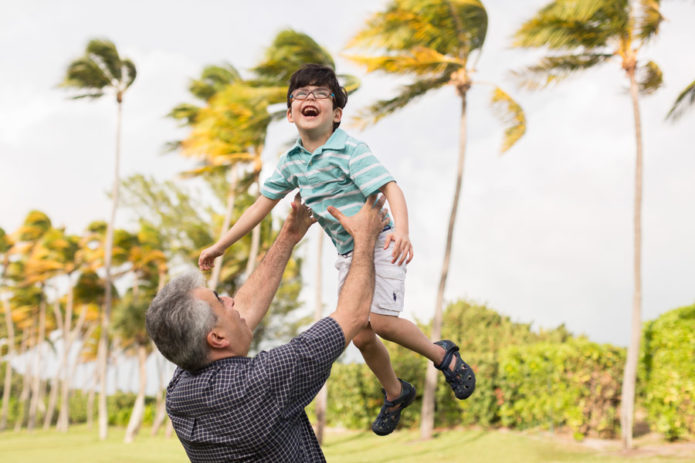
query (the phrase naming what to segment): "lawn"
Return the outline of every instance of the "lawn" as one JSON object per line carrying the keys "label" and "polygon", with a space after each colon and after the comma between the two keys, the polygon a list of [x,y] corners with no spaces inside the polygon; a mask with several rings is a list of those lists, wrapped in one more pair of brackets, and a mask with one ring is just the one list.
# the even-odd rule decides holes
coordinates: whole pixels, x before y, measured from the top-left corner
{"label": "lawn", "polygon": [[[417,431],[399,431],[388,437],[380,437],[364,432],[329,432],[323,449],[329,463],[387,462],[410,463],[435,463],[460,462],[473,463],[518,462],[527,463],[578,462],[615,463],[695,462],[695,456],[685,457],[685,452],[670,452],[671,456],[658,456],[646,446],[631,455],[620,454],[617,444],[603,445],[601,451],[563,440],[535,433],[529,434],[499,431],[459,430],[439,432],[437,437],[429,441],[419,441]],[[177,438],[151,437],[147,428],[132,444],[123,444],[123,429],[110,429],[109,437],[104,443],[98,440],[96,432],[79,425],[65,435],[54,431],[10,432],[0,433],[0,460],[4,463],[121,463],[188,462],[184,452]]]}

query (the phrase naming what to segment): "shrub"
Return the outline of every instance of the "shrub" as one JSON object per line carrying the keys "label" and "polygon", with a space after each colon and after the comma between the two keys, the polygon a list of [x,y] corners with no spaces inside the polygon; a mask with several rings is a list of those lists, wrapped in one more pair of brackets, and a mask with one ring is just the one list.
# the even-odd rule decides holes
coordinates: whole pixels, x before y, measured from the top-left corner
{"label": "shrub", "polygon": [[642,402],[647,411],[647,415],[650,426],[671,440],[695,435],[695,304],[664,313],[657,319],[646,323],[643,332],[640,377]]}
{"label": "shrub", "polygon": [[509,347],[501,352],[499,362],[499,379],[501,394],[500,417],[503,425],[522,429],[537,426],[551,428],[558,425],[567,425],[579,439],[589,435],[597,435],[601,437],[612,437],[618,429],[618,416],[617,412],[620,396],[622,372],[624,361],[624,350],[613,346],[596,344],[583,339],[573,339],[565,343],[540,343],[531,345]]}

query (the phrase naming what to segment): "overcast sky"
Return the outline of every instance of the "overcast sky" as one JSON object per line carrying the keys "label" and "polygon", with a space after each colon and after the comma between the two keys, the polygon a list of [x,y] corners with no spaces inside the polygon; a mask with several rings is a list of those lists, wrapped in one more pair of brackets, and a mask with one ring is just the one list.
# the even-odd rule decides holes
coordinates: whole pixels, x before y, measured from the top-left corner
{"label": "overcast sky", "polygon": [[[485,2],[489,15],[489,30],[468,104],[468,141],[464,182],[446,299],[468,298],[535,327],[550,328],[563,323],[575,334],[587,334],[593,341],[627,344],[632,296],[632,223],[635,151],[633,117],[624,74],[615,62],[537,94],[517,90],[507,72],[531,63],[536,53],[510,49],[510,36],[520,23],[546,2],[539,0],[497,0]],[[188,101],[187,83],[207,65],[227,61],[244,71],[255,65],[277,32],[288,27],[307,33],[337,57],[338,72],[360,75],[363,87],[348,103],[346,119],[377,98],[392,95],[402,80],[370,75],[338,55],[371,12],[381,9],[386,2],[370,0],[337,2],[285,1],[76,1],[0,1],[0,227],[12,233],[32,208],[42,210],[71,233],[80,233],[91,220],[106,219],[110,208],[107,193],[112,183],[115,118],[115,101],[75,102],[57,87],[68,63],[80,55],[91,37],[113,39],[122,55],[135,61],[139,76],[125,97],[121,177],[140,172],[169,180],[192,164],[176,154],[161,156],[163,144],[184,134],[165,114],[178,103]],[[664,73],[665,86],[656,94],[641,100],[645,153],[643,225],[643,310],[645,319],[695,301],[695,151],[692,144],[695,110],[675,125],[662,120],[678,93],[695,78],[690,25],[695,11],[693,2],[664,1],[662,33],[640,56],[657,61]],[[362,133],[347,125],[348,132],[367,142],[400,183],[408,201],[415,258],[409,268],[406,293],[406,316],[427,319],[432,316],[452,195],[458,146],[459,100],[451,88],[435,92]],[[498,156],[503,130],[489,109],[490,83],[499,84],[523,106],[528,122],[527,134],[507,155]],[[283,121],[271,126],[266,146],[264,176],[270,174],[283,144],[297,132]],[[325,303],[332,307],[335,301],[334,249],[326,245]],[[313,245],[305,245],[308,284],[313,280]],[[118,225],[128,226],[122,213]],[[284,215],[287,205],[275,209]]]}

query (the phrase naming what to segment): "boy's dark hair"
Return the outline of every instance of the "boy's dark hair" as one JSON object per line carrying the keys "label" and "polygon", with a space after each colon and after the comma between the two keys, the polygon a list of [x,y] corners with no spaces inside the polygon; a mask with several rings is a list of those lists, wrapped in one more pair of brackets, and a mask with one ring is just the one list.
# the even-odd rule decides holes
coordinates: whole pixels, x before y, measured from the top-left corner
{"label": "boy's dark hair", "polygon": [[[289,85],[287,95],[287,107],[291,108],[291,94],[298,88],[309,86],[327,86],[335,96],[333,100],[333,108],[338,107],[342,109],[346,106],[348,97],[347,91],[340,85],[334,71],[331,67],[324,65],[312,63],[304,65],[292,74]],[[333,127],[334,132],[338,127],[341,122],[334,122]]]}

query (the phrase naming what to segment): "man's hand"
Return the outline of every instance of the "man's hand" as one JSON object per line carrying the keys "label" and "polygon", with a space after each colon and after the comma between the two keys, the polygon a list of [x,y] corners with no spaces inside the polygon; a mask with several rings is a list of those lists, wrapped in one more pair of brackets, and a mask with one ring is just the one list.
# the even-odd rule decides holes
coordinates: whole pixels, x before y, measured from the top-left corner
{"label": "man's hand", "polygon": [[379,234],[388,223],[387,212],[383,207],[385,200],[385,196],[380,196],[377,201],[376,195],[371,195],[367,200],[359,212],[351,217],[346,216],[333,206],[328,206],[327,211],[337,219],[344,228],[353,238],[356,242],[367,237],[374,238]]}
{"label": "man's hand", "polygon": [[202,251],[199,260],[199,268],[204,271],[207,271],[213,268],[214,264],[214,260],[219,256],[223,254],[223,250],[219,250],[216,244]]}
{"label": "man's hand", "polygon": [[397,229],[391,233],[387,234],[385,242],[384,249],[387,249],[392,241],[394,244],[392,255],[392,263],[396,263],[397,259],[400,261],[396,265],[401,265],[405,262],[409,264],[414,255],[412,245],[409,239],[408,235],[399,233]]}
{"label": "man's hand", "polygon": [[291,211],[283,227],[283,231],[294,243],[298,243],[305,235],[309,227],[318,220],[312,216],[312,212],[310,208],[301,202],[301,198],[300,193],[297,193],[291,205]]}

